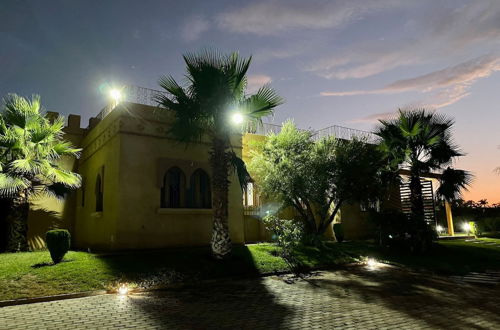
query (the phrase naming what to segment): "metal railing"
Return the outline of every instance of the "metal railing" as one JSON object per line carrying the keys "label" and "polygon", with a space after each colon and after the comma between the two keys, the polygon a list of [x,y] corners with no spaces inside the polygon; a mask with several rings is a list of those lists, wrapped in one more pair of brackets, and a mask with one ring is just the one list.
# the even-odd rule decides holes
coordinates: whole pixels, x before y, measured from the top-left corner
{"label": "metal railing", "polygon": [[[312,136],[313,140],[317,141],[325,137],[333,136],[337,138],[347,140],[351,140],[354,138],[364,140],[369,143],[376,143],[378,140],[378,136],[371,132],[349,128],[336,125],[334,125],[320,130],[312,131]],[[282,126],[274,124],[266,123],[261,124],[256,127],[253,127],[246,130],[246,133],[250,133],[260,135],[267,135],[271,133],[277,134],[282,130]]]}
{"label": "metal railing", "polygon": [[152,106],[156,106],[157,104],[155,97],[159,95],[166,94],[164,91],[156,90],[148,88],[132,85],[128,85],[123,88],[124,97],[124,101],[141,104]]}
{"label": "metal railing", "polygon": [[[333,136],[340,139],[351,140],[354,138],[363,139],[370,143],[377,143],[378,138],[374,133],[366,131],[344,127],[342,126],[334,125],[329,127],[315,131],[312,131],[312,136],[315,141],[319,140],[324,137]],[[132,85],[127,85],[122,89],[123,97],[123,101],[153,106],[157,105],[155,98],[159,95],[167,94],[163,91]],[[269,123],[263,123],[262,125],[258,125],[246,129],[246,133],[250,133],[260,135],[266,135],[270,133],[279,134],[283,126]],[[102,109],[96,117],[101,120],[105,118],[113,109],[116,106],[113,104],[109,104]]]}
{"label": "metal railing", "polygon": [[335,125],[328,127],[314,132],[313,139],[318,140],[325,137],[333,136],[337,138],[347,140],[351,140],[355,138],[359,139],[364,140],[369,143],[376,143],[378,140],[378,136],[371,132]]}
{"label": "metal railing", "polygon": [[[164,94],[166,93],[161,91],[133,85],[126,85],[121,89],[122,95],[122,101],[140,104],[152,106],[156,106],[157,104],[155,97],[160,94]],[[103,108],[96,116],[97,119],[102,120],[114,109],[117,104],[111,102]]]}

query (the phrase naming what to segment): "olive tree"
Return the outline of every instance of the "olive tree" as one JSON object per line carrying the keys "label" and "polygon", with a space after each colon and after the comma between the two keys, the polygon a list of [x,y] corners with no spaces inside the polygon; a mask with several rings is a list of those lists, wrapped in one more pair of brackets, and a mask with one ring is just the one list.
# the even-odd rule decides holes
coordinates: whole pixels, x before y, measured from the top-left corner
{"label": "olive tree", "polygon": [[380,195],[383,187],[381,178],[384,159],[376,147],[361,139],[345,140],[328,137],[315,142],[311,132],[297,129],[293,122],[286,122],[279,134],[271,134],[261,143],[256,145],[249,168],[261,192],[266,199],[274,199],[281,203],[282,208],[292,207],[297,215],[297,220],[303,223],[305,231],[315,237],[320,237],[334,220],[342,205],[349,203],[375,201]]}

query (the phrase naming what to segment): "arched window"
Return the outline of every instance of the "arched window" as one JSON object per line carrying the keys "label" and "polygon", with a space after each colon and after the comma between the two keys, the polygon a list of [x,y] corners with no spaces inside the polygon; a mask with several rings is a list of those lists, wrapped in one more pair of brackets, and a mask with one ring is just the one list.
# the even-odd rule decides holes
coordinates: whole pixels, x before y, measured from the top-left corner
{"label": "arched window", "polygon": [[246,188],[243,193],[243,202],[245,207],[251,207],[256,206],[255,199],[254,189],[254,185],[253,182],[248,182]]}
{"label": "arched window", "polygon": [[192,175],[190,179],[190,201],[189,206],[192,208],[212,208],[212,199],[211,194],[210,179],[207,173],[201,169],[197,169]]}
{"label": "arched window", "polygon": [[185,176],[183,172],[177,167],[171,167],[166,173],[164,177],[163,185],[161,189],[161,204],[160,202],[162,208],[181,208],[185,207]]}
{"label": "arched window", "polygon": [[103,181],[100,172],[97,176],[96,180],[95,189],[95,211],[98,212],[102,212],[103,210]]}

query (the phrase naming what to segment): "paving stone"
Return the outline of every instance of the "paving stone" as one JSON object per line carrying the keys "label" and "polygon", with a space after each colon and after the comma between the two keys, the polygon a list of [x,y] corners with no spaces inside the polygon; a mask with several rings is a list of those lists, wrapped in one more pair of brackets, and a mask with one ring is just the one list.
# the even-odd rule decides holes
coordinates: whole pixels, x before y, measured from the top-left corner
{"label": "paving stone", "polygon": [[500,287],[484,287],[454,282],[447,278],[424,275],[390,267],[385,267],[376,271],[371,271],[361,268],[332,272],[323,272],[288,284],[278,277],[213,283],[205,286],[151,293],[133,294],[125,297],[106,295],[0,308],[0,329],[225,329],[378,329],[427,329],[442,328],[465,329],[475,328],[488,329],[498,329],[500,324]]}

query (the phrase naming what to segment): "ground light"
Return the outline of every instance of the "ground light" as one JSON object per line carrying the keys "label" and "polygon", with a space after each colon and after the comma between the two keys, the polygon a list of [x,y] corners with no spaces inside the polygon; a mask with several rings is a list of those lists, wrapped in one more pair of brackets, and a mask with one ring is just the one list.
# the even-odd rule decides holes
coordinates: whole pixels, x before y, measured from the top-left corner
{"label": "ground light", "polygon": [[462,226],[463,230],[468,233],[469,233],[471,228],[470,224],[466,223],[465,222]]}
{"label": "ground light", "polygon": [[118,288],[118,294],[122,296],[124,296],[128,294],[129,292],[129,287],[128,289],[127,285],[123,284]]}
{"label": "ground light", "polygon": [[437,225],[436,228],[436,230],[439,234],[443,232],[444,228],[440,225]]}
{"label": "ground light", "polygon": [[235,124],[241,124],[243,122],[244,118],[242,114],[238,112],[236,112],[231,115],[231,121]]}
{"label": "ground light", "polygon": [[370,267],[372,267],[376,265],[376,261],[372,258],[368,258],[367,261],[367,265]]}
{"label": "ground light", "polygon": [[379,268],[379,263],[373,258],[370,257],[366,259],[366,265],[369,270],[374,270],[378,268]]}

